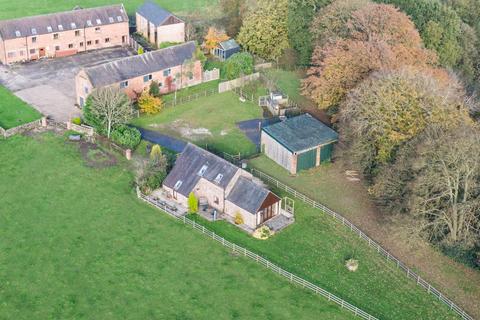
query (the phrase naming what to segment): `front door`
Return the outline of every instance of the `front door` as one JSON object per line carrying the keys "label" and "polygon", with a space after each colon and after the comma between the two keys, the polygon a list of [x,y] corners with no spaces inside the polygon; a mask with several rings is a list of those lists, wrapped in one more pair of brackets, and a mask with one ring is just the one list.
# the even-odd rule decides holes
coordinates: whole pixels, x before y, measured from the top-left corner
{"label": "front door", "polygon": [[269,207],[264,209],[261,213],[261,222],[259,223],[264,223],[266,221],[270,219],[274,216],[274,213],[273,206],[271,206]]}
{"label": "front door", "polygon": [[44,57],[46,54],[45,48],[40,48],[39,51],[39,57]]}

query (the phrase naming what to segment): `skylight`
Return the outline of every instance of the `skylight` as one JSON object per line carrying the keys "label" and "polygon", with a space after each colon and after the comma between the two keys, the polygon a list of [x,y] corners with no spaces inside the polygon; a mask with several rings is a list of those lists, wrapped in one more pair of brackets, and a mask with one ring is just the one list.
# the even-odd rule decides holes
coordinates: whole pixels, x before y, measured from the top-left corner
{"label": "skylight", "polygon": [[178,190],[181,186],[183,182],[180,180],[179,181],[178,180],[174,186],[174,190]]}
{"label": "skylight", "polygon": [[33,35],[37,35],[37,31],[36,28],[32,28],[31,31]]}
{"label": "skylight", "polygon": [[198,174],[198,176],[202,177],[206,171],[208,167],[207,165],[203,165],[199,171]]}
{"label": "skylight", "polygon": [[87,24],[88,26],[92,26],[92,21],[91,20],[87,20]]}
{"label": "skylight", "polygon": [[52,32],[53,31],[51,26],[47,26],[47,30],[48,32]]}
{"label": "skylight", "polygon": [[123,20],[121,16],[117,16],[117,20],[118,22],[122,22]]}
{"label": "skylight", "polygon": [[109,17],[109,21],[110,23],[114,23],[114,21],[115,21],[113,17]]}
{"label": "skylight", "polygon": [[97,25],[103,24],[102,23],[102,21],[100,19],[96,19],[96,21]]}
{"label": "skylight", "polygon": [[74,24],[72,21],[71,26],[72,29],[76,29],[77,28],[75,22]]}
{"label": "skylight", "polygon": [[219,184],[221,181],[223,177],[223,176],[222,174],[218,174],[214,181],[215,183]]}
{"label": "skylight", "polygon": [[63,25],[58,25],[58,29],[59,31],[63,31],[64,30]]}
{"label": "skylight", "polygon": [[15,31],[16,38],[17,37],[21,37],[21,32],[17,30],[18,31]]}

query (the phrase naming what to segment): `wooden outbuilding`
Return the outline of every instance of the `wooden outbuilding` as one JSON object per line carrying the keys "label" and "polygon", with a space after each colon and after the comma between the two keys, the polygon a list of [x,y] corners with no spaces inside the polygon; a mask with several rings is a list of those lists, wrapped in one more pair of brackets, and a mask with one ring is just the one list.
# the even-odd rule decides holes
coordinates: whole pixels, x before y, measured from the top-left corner
{"label": "wooden outbuilding", "polygon": [[213,50],[213,54],[223,61],[227,59],[233,55],[234,54],[239,52],[240,51],[240,47],[237,42],[233,39],[230,39],[219,43],[217,47]]}
{"label": "wooden outbuilding", "polygon": [[263,128],[261,134],[261,148],[263,153],[293,174],[301,170],[309,169],[320,165],[321,163],[330,162],[334,145],[338,140],[338,134],[333,130],[321,122],[315,119],[310,114],[304,114],[296,117],[289,118],[281,122],[273,124]]}

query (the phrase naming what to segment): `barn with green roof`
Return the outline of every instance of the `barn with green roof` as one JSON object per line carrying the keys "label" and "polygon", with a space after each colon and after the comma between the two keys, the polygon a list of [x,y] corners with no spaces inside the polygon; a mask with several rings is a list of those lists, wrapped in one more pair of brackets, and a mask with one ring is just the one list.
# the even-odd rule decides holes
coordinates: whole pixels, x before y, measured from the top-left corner
{"label": "barn with green roof", "polygon": [[312,168],[320,165],[321,163],[330,162],[334,145],[338,140],[338,134],[328,126],[317,120],[308,114],[303,114],[262,128],[261,139],[261,148],[263,153],[293,174],[295,174],[299,171]]}

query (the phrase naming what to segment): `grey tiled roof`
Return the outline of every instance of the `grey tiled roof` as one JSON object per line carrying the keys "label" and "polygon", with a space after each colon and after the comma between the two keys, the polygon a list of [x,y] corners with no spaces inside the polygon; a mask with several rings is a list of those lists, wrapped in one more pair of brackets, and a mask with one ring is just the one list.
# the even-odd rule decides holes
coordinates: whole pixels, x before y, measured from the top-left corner
{"label": "grey tiled roof", "polygon": [[[13,39],[21,37],[32,36],[60,32],[68,30],[75,30],[89,27],[87,21],[91,21],[93,27],[112,24],[115,23],[128,22],[128,16],[122,4],[102,7],[83,9],[78,9],[64,12],[21,18],[17,19],[0,21],[0,36],[4,39]],[[101,22],[101,24],[96,23],[98,18]]]}
{"label": "grey tiled roof", "polygon": [[321,122],[315,119],[310,114],[304,114],[299,116],[293,117],[281,122],[276,123],[263,128],[262,130],[283,146],[292,152],[297,152],[309,149],[321,145],[338,141],[338,134],[333,130]]}
{"label": "grey tiled roof", "polygon": [[228,50],[232,49],[237,48],[239,47],[238,43],[233,39],[230,39],[219,43],[220,47],[224,50]]}
{"label": "grey tiled roof", "polygon": [[[202,177],[207,180],[214,183],[223,189],[225,189],[235,174],[240,169],[229,162],[201,148],[189,143],[177,159],[174,167],[162,184],[173,189],[180,180],[182,185],[176,191],[184,196],[188,196],[198,182]],[[208,166],[201,177],[198,173],[203,166]],[[224,177],[218,182],[214,182],[220,173]]]}
{"label": "grey tiled roof", "polygon": [[239,207],[253,214],[257,213],[270,192],[270,191],[261,186],[254,182],[242,176],[237,181],[227,197],[226,201],[227,200],[233,203]]}
{"label": "grey tiled roof", "polygon": [[94,87],[98,87],[105,86],[163,70],[169,68],[181,65],[187,60],[194,58],[195,48],[195,43],[192,41],[186,43],[154,51],[149,52],[139,55],[128,57],[100,65],[84,69]]}
{"label": "grey tiled roof", "polygon": [[164,24],[168,18],[172,16],[180,20],[176,17],[170,12],[164,9],[157,4],[151,1],[147,1],[137,9],[137,13],[138,13],[156,26],[160,26]]}

